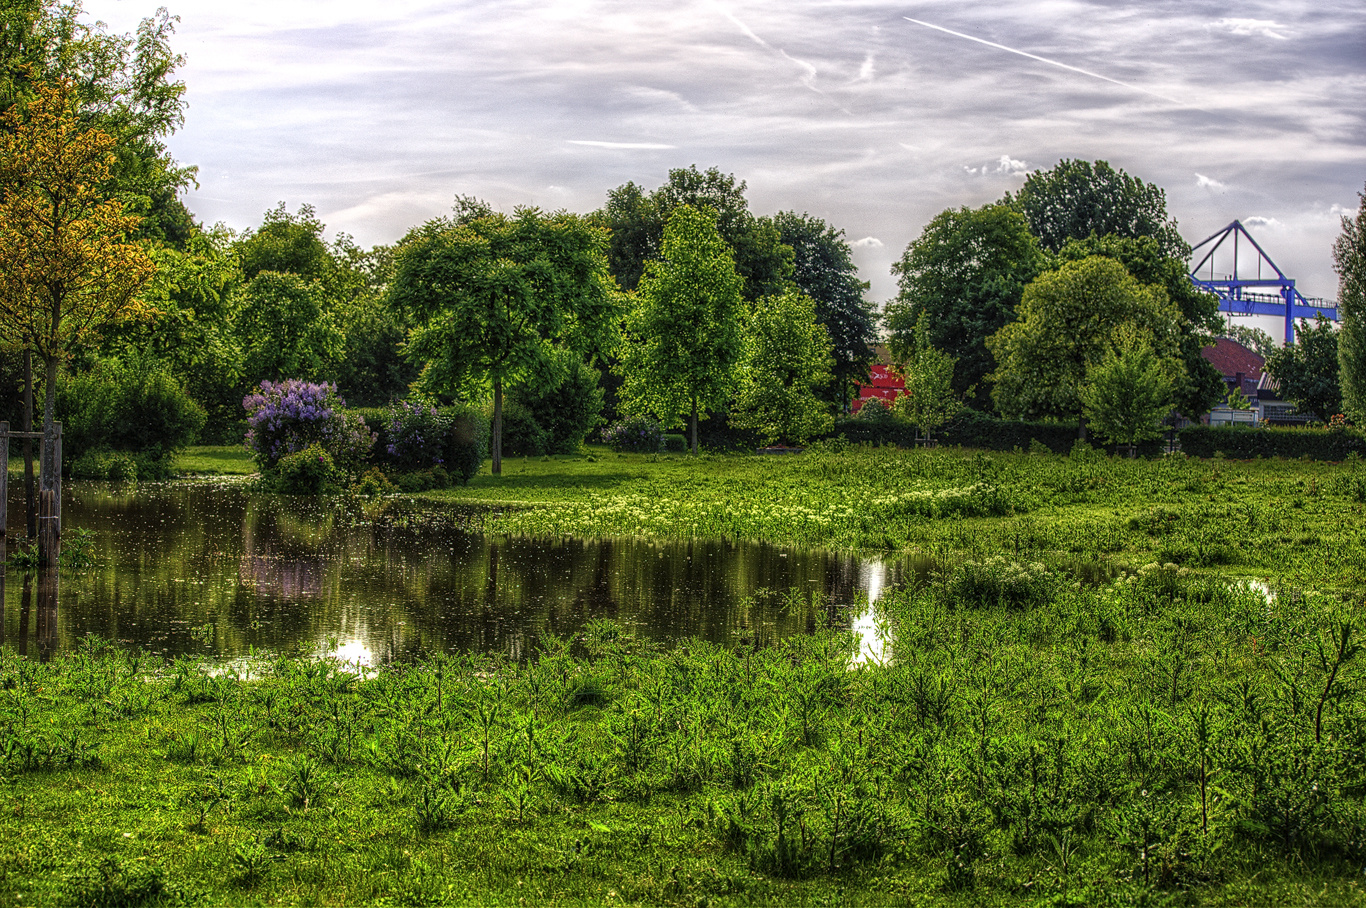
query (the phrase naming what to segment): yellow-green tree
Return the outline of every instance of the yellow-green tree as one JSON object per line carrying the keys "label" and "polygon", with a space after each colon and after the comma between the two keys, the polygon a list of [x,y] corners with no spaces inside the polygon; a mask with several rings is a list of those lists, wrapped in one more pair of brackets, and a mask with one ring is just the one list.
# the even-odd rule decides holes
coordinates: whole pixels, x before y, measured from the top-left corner
{"label": "yellow-green tree", "polygon": [[[102,131],[81,126],[71,85],[62,82],[37,85],[31,98],[6,110],[0,135],[0,336],[14,346],[32,351],[45,366],[44,430],[51,434],[58,369],[70,352],[93,343],[101,330],[112,324],[151,314],[140,293],[154,275],[155,266],[139,245],[126,239],[139,223],[108,190],[116,140]],[[50,464],[51,451],[44,449],[44,465]]]}

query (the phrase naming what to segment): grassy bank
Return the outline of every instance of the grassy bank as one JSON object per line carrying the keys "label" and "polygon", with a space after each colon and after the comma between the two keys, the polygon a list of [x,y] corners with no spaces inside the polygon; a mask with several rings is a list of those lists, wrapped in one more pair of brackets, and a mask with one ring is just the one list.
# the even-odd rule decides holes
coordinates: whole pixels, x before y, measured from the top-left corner
{"label": "grassy bank", "polygon": [[173,468],[176,475],[185,476],[222,475],[247,475],[257,472],[257,467],[252,454],[239,444],[226,446],[198,446],[189,448],[173,457]]}
{"label": "grassy bank", "polygon": [[1153,561],[1304,586],[1366,589],[1366,467],[1359,463],[1333,464],[1292,461],[1203,461],[1181,457],[1150,461],[1104,457],[865,449],[840,452],[809,452],[798,457],[699,457],[596,454],[590,458],[507,460],[502,478],[481,474],[464,487],[426,494],[431,500],[492,505],[506,508],[487,525],[492,531],[549,536],[751,539],[786,545],[899,551],[913,548],[932,554],[983,556],[1004,552],[1027,559],[1108,560],[1135,566]]}
{"label": "grassy bank", "polygon": [[644,652],[606,622],[520,666],[456,658],[358,675],[326,660],[262,665],[249,680],[187,662],[166,666],[94,644],[46,665],[0,656],[0,760],[7,808],[0,813],[0,897],[6,904],[827,904],[1094,905],[1115,904],[1358,904],[1366,839],[1366,664],[1357,655],[1357,605],[1326,595],[1278,599],[1159,566],[1109,586],[1082,587],[1042,567],[1005,561],[963,565],[925,589],[892,594],[884,612],[897,631],[893,665],[849,668],[850,639],[832,632],[756,651],[730,652],[699,644],[664,653]]}

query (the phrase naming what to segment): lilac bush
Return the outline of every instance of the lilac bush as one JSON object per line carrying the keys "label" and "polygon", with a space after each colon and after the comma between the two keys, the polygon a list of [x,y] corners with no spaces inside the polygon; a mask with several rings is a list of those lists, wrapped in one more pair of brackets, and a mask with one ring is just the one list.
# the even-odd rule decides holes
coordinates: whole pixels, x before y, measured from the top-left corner
{"label": "lilac bush", "polygon": [[443,416],[435,406],[417,401],[405,401],[390,405],[386,413],[385,426],[387,437],[386,453],[389,460],[401,469],[410,470],[429,469],[436,466],[445,466],[448,442],[451,429],[450,420]]}
{"label": "lilac bush", "polygon": [[368,454],[375,438],[359,414],[347,412],[334,384],[289,379],[279,382],[264,381],[242,401],[248,415],[247,448],[252,451],[262,470],[273,470],[283,457],[302,451],[311,444],[317,444],[342,471],[353,472],[359,468]]}
{"label": "lilac bush", "polygon": [[658,421],[645,417],[636,417],[613,423],[602,431],[602,440],[616,452],[658,453],[663,447],[663,427]]}

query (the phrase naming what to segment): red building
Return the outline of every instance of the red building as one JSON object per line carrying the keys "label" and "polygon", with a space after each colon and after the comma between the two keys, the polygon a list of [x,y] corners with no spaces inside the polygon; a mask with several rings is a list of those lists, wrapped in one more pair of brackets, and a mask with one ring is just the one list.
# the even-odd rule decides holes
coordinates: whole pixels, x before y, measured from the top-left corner
{"label": "red building", "polygon": [[886,347],[879,345],[874,349],[878,360],[870,367],[870,379],[868,383],[859,385],[855,399],[851,403],[851,412],[856,414],[868,399],[876,398],[882,400],[889,409],[896,398],[905,389],[904,380],[894,372],[889,364],[890,356]]}

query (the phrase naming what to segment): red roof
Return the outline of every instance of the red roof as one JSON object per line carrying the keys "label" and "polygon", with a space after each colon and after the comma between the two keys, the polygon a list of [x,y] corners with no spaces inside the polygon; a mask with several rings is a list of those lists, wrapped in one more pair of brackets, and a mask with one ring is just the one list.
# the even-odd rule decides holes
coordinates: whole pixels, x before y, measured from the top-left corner
{"label": "red roof", "polygon": [[1255,381],[1260,378],[1265,364],[1263,357],[1241,344],[1228,338],[1220,337],[1212,347],[1202,348],[1201,355],[1215,366],[1226,381],[1234,381],[1240,372],[1243,377]]}

